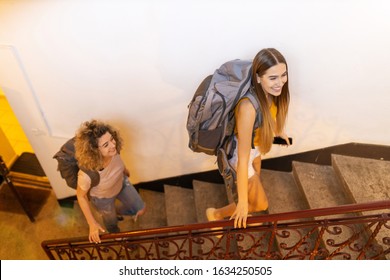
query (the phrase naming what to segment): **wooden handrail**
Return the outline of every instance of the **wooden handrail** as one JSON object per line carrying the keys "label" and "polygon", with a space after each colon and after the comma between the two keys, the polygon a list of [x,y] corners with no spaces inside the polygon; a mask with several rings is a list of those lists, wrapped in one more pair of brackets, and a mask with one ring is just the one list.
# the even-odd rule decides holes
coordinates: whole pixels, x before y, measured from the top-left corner
{"label": "wooden handrail", "polygon": [[[390,200],[385,200],[366,203],[352,204],[343,205],[332,207],[302,210],[296,211],[265,215],[248,217],[247,224],[265,223],[286,221],[290,220],[310,218],[350,213],[362,212],[379,210],[390,209]],[[232,228],[234,225],[234,220],[223,220],[219,221],[173,226],[166,226],[158,228],[154,228],[117,233],[110,233],[101,235],[101,240],[115,239],[120,238],[128,238],[146,236],[165,235],[171,233],[178,232],[206,230],[211,228],[222,227],[226,228],[228,227]],[[47,240],[42,242],[42,247],[46,247],[54,244],[71,243],[84,242],[88,240],[88,236],[81,237],[77,237],[64,239]]]}

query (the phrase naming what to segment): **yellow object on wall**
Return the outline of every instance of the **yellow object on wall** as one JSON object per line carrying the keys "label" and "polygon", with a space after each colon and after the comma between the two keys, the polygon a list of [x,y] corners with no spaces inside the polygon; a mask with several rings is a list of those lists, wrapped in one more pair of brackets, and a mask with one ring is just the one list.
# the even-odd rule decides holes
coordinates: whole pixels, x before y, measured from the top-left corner
{"label": "yellow object on wall", "polygon": [[15,152],[4,133],[2,129],[0,127],[0,154],[2,157],[7,166],[10,167],[15,160],[16,160],[17,156],[16,152]]}
{"label": "yellow object on wall", "polygon": [[[0,87],[0,128],[2,131],[2,133],[7,141],[11,146],[15,153],[18,155],[22,154],[24,152],[29,152],[33,153],[33,150],[28,140],[11,107],[10,106],[4,93]],[[4,152],[3,151],[3,147],[1,145],[0,149],[0,153]]]}

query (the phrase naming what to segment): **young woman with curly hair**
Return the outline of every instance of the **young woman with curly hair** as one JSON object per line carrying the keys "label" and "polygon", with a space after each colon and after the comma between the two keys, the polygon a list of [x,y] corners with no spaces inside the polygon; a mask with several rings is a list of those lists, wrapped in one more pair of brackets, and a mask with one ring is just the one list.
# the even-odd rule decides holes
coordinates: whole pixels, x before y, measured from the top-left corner
{"label": "young woman with curly hair", "polygon": [[[138,216],[144,214],[145,210],[145,204],[129,180],[129,172],[126,168],[119,154],[122,148],[122,140],[117,130],[110,125],[97,120],[92,120],[83,123],[76,134],[75,141],[76,158],[79,165],[82,169],[93,170],[99,173],[100,179],[99,184],[91,189],[91,178],[84,172],[80,170],[78,174],[78,183],[76,192],[78,201],[89,226],[89,238],[90,242],[100,242],[99,232],[105,232],[103,227],[97,222],[90,208],[89,200],[95,207],[102,217],[105,227],[108,232],[119,232],[118,221],[118,214],[123,215],[132,215],[136,221]],[[116,198],[121,202],[120,207],[116,209],[115,204]]]}

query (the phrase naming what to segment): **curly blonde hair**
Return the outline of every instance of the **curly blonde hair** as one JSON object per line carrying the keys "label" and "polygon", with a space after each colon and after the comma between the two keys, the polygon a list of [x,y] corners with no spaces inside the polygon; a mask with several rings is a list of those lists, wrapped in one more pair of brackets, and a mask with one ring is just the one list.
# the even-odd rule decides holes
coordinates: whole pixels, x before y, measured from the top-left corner
{"label": "curly blonde hair", "polygon": [[75,156],[77,160],[80,167],[90,170],[95,170],[97,171],[103,169],[103,158],[99,150],[98,142],[100,137],[109,132],[115,140],[118,154],[122,148],[123,141],[119,134],[119,131],[114,128],[110,125],[98,120],[93,119],[93,120],[82,123],[80,127],[76,133],[75,140]]}

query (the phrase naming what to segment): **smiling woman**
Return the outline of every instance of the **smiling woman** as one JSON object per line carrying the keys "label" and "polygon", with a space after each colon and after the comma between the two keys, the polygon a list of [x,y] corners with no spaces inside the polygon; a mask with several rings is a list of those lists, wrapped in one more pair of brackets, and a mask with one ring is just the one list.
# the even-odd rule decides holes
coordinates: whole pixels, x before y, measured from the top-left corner
{"label": "smiling woman", "polygon": [[280,96],[282,92],[282,89],[284,85],[287,81],[287,68],[286,64],[282,63],[280,63],[274,66],[273,66],[266,71],[261,77],[257,74],[257,82],[261,84],[264,91],[266,93],[272,96]]}
{"label": "smiling woman", "polygon": [[[76,157],[80,167],[89,170],[93,170],[99,172],[100,180],[98,185],[92,188],[90,178],[84,171],[80,170],[78,174],[77,192],[77,196],[80,206],[89,226],[89,241],[99,243],[100,241],[99,233],[106,231],[96,220],[92,213],[89,203],[89,196],[91,202],[102,216],[105,227],[108,232],[119,232],[118,221],[118,215],[132,215],[135,221],[139,215],[143,215],[145,211],[145,204],[129,180],[130,173],[125,166],[119,154],[122,147],[122,140],[117,130],[110,125],[97,120],[91,120],[82,124],[76,135],[75,141]],[[117,199],[121,202],[120,206],[116,209],[115,202]]]}
{"label": "smiling woman", "polygon": [[[256,111],[254,106],[248,98],[242,98],[236,107],[234,114],[236,121],[235,133],[233,141],[233,147],[235,147],[229,161],[231,165],[237,172],[237,188],[232,189],[235,202],[219,209],[209,208],[205,211],[209,221],[221,219],[228,217],[234,220],[234,227],[246,227],[246,221],[249,213],[256,213],[267,212],[268,206],[268,200],[260,179],[261,159],[261,155],[270,151],[273,142],[274,136],[278,136],[286,141],[287,145],[290,145],[289,139],[284,132],[284,127],[287,114],[290,97],[288,83],[288,69],[286,60],[280,52],[273,48],[267,48],[258,52],[252,62],[251,85],[251,89],[256,95],[260,104],[262,121],[259,127],[255,129]],[[251,144],[255,145],[254,149]]]}

